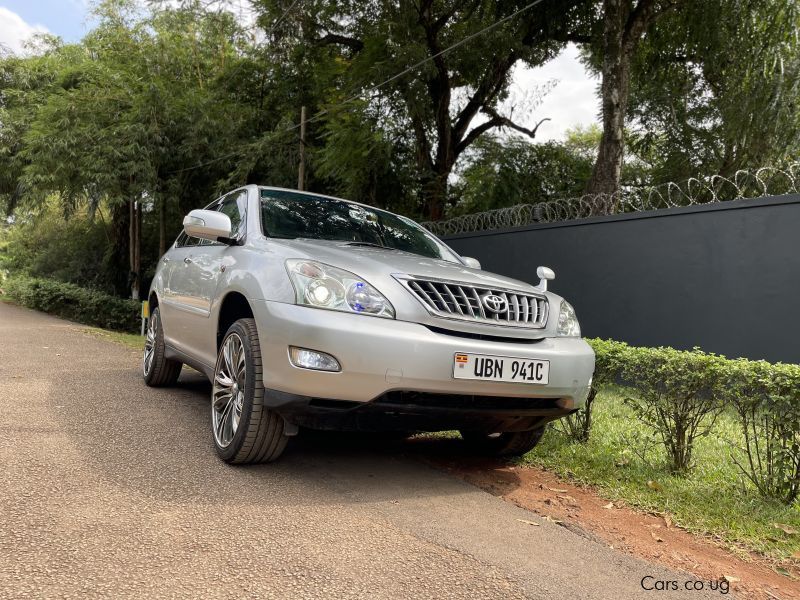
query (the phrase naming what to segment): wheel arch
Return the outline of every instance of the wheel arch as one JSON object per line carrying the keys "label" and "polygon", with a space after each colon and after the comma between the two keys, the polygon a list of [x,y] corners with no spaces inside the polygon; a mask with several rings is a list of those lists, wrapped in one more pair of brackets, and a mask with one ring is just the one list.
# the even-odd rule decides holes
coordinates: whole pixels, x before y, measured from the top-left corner
{"label": "wheel arch", "polygon": [[241,292],[235,291],[229,291],[222,300],[219,311],[217,320],[216,343],[217,351],[220,348],[224,335],[233,323],[238,320],[244,318],[254,318],[254,313],[250,304],[246,297]]}

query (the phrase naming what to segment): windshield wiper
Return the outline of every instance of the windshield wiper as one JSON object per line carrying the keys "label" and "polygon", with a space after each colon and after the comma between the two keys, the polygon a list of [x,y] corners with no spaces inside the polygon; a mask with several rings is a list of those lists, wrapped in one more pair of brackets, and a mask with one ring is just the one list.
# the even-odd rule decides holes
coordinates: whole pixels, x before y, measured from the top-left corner
{"label": "windshield wiper", "polygon": [[399,251],[399,249],[391,247],[373,243],[367,242],[354,241],[352,242],[347,242],[347,245],[352,246],[372,247],[377,248],[392,250]]}

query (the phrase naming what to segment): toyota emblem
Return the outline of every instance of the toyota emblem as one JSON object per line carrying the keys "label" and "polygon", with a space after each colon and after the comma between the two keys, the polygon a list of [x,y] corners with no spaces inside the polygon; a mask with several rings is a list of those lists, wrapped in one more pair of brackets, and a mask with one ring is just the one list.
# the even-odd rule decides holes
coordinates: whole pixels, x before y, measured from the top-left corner
{"label": "toyota emblem", "polygon": [[482,297],[483,304],[487,309],[493,313],[500,314],[507,312],[508,306],[507,300],[503,297],[492,293],[488,293]]}

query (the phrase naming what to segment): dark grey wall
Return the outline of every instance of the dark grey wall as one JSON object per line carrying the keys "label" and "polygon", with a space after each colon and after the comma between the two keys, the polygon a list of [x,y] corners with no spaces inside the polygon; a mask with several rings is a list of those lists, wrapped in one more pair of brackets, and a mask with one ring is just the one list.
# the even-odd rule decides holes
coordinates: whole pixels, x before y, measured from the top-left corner
{"label": "dark grey wall", "polygon": [[547,265],[557,273],[549,289],[567,298],[574,305],[585,336],[618,339],[636,345],[666,345],[682,349],[697,347],[728,356],[800,363],[800,194],[672,209],[453,236],[446,240],[458,253],[480,259],[484,269],[536,283],[536,266]]}

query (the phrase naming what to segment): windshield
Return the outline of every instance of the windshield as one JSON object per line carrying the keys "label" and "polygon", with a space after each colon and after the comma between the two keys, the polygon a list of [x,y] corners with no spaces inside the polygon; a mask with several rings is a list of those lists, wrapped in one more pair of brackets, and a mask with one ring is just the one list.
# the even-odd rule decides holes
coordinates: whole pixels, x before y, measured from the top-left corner
{"label": "windshield", "polygon": [[280,190],[260,189],[262,227],[265,235],[273,238],[292,239],[297,238],[344,241],[356,244],[373,245],[404,251],[431,258],[460,262],[455,254],[435,237],[410,219],[377,209],[344,201],[295,192]]}

